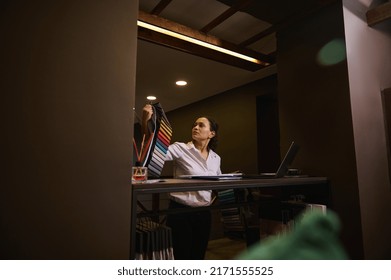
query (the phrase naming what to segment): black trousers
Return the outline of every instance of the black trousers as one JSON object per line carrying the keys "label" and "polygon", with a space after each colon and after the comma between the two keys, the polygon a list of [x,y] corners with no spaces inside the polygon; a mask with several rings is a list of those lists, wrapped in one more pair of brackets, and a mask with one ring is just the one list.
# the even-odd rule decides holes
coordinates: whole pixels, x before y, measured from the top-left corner
{"label": "black trousers", "polygon": [[[203,207],[199,207],[200,211],[185,213],[181,213],[169,214],[167,217],[167,224],[172,230],[172,234],[174,257],[177,260],[200,260],[204,259],[205,252],[207,248],[210,233],[211,223],[211,215],[209,210],[201,210]],[[187,208],[191,207],[172,201],[171,199],[169,209]]]}

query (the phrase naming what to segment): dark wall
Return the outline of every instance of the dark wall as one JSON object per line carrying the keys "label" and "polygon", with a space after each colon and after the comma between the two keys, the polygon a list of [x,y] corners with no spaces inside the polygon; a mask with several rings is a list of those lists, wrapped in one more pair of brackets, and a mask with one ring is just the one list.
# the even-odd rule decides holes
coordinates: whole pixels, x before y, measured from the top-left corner
{"label": "dark wall", "polygon": [[133,118],[131,109],[134,103],[136,38],[136,25],[138,2],[125,0],[115,1],[50,1],[10,1],[2,6],[0,26],[2,80],[0,84],[2,97],[2,160],[5,165],[2,176],[0,200],[0,253],[2,259],[125,259],[129,257],[130,207],[130,177],[132,128]]}
{"label": "dark wall", "polygon": [[[192,125],[198,117],[207,115],[215,119],[219,125],[219,144],[216,152],[222,157],[222,172],[227,173],[239,170],[248,173],[254,173],[258,172],[257,145],[257,121],[256,116],[257,96],[268,95],[275,95],[277,80],[275,75],[267,78],[239,87],[167,113],[169,119],[174,130],[173,141],[179,141],[186,142],[191,141],[191,131]],[[164,100],[162,104],[164,108]]]}
{"label": "dark wall", "polygon": [[338,213],[342,221],[342,238],[347,250],[353,258],[363,258],[358,186],[352,121],[349,92],[348,73],[346,60],[327,66],[318,62],[318,54],[322,47],[331,41],[337,39],[344,40],[342,5],[337,3],[313,15],[309,18],[294,25],[278,34],[278,70],[279,86],[278,84],[281,133],[281,143],[285,143],[292,139],[296,140],[301,147],[296,160],[297,165],[310,175],[326,176],[330,179],[332,190],[333,209]]}

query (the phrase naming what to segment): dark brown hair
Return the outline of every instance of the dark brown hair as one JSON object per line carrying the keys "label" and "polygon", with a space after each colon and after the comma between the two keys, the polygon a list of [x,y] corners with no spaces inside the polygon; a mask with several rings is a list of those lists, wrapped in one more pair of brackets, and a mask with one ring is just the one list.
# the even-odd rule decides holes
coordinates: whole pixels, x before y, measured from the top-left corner
{"label": "dark brown hair", "polygon": [[204,117],[208,120],[210,127],[210,131],[216,132],[213,138],[211,138],[208,144],[208,149],[212,149],[214,151],[216,150],[218,141],[218,128],[219,128],[218,124],[214,119],[207,116]]}

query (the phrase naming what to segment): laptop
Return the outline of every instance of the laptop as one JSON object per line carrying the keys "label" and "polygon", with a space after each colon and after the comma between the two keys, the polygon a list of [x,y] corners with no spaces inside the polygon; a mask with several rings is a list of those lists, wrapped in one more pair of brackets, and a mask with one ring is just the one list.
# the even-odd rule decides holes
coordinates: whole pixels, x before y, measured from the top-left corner
{"label": "laptop", "polygon": [[261,178],[279,178],[283,177],[287,174],[289,166],[291,165],[298,151],[299,147],[293,140],[276,173],[263,173],[251,175],[251,174],[247,175],[243,174],[242,178],[254,179]]}

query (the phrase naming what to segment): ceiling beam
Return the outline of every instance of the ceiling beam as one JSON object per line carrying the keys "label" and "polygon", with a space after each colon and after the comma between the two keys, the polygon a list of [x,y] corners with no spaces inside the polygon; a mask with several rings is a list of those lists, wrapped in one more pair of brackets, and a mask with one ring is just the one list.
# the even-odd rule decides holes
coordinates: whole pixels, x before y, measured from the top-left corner
{"label": "ceiling beam", "polygon": [[388,19],[391,19],[391,2],[386,2],[368,11],[367,11],[366,15],[367,21],[368,26],[373,26],[376,24]]}
{"label": "ceiling beam", "polygon": [[272,25],[272,26],[251,37],[240,43],[237,45],[244,47],[248,46],[262,39],[267,36],[276,32],[279,28],[279,26],[277,25]]}
{"label": "ceiling beam", "polygon": [[161,0],[155,7],[151,12],[151,14],[158,15],[173,1],[171,0]]}
{"label": "ceiling beam", "polygon": [[324,8],[341,0],[318,0],[318,3],[314,2],[314,7],[312,7],[290,16],[283,20],[258,33],[242,42],[237,46],[246,47],[260,40],[269,35],[279,31],[295,23]]}
{"label": "ceiling beam", "polygon": [[275,57],[265,55],[247,48],[240,47],[234,44],[185,26],[154,15],[139,11],[139,20],[165,29],[174,32],[229,50],[235,52],[258,59],[261,62],[258,64],[238,58],[188,42],[141,27],[138,28],[138,38],[144,40],[176,49],[202,57],[220,62],[226,64],[242,68],[251,71],[255,71],[275,63]]}
{"label": "ceiling beam", "polygon": [[202,32],[207,33],[221,23],[236,13],[241,9],[249,5],[253,0],[241,0],[236,4],[228,9],[213,20],[201,29],[199,30]]}

